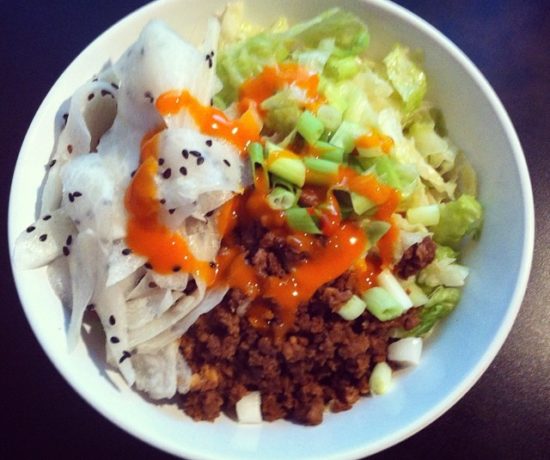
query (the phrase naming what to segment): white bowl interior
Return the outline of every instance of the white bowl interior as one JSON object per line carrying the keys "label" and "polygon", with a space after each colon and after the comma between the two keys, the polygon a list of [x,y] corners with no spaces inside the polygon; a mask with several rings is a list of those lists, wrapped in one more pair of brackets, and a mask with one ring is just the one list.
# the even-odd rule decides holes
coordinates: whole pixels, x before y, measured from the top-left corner
{"label": "white bowl interior", "polygon": [[[363,399],[349,412],[326,415],[324,423],[314,428],[279,422],[255,426],[241,426],[223,417],[214,423],[194,423],[172,405],[154,406],[127,388],[117,374],[104,370],[102,338],[90,336],[72,354],[68,353],[65,340],[66,314],[49,286],[44,270],[22,271],[14,267],[15,279],[26,315],[39,341],[54,364],[71,385],[93,406],[112,421],[139,438],[169,452],[191,459],[258,459],[278,458],[283,448],[287,458],[313,459],[356,458],[379,451],[409,436],[435,419],[456,402],[475,382],[493,359],[509,331],[519,308],[529,273],[533,242],[533,206],[529,179],[521,148],[507,115],[491,89],[471,63],[446,39],[423,21],[401,8],[387,2],[348,0],[339,4],[358,14],[368,23],[371,33],[371,55],[381,58],[396,40],[423,51],[429,80],[429,98],[443,110],[450,135],[472,160],[480,178],[480,198],[485,207],[486,217],[481,241],[467,254],[466,263],[472,270],[461,304],[426,347],[422,362],[417,368],[401,373],[389,396]],[[201,38],[207,17],[222,8],[224,1],[161,0],[145,7],[115,25],[96,40],[72,63],[55,84],[38,111],[22,146],[12,185],[9,220],[10,248],[18,234],[35,219],[35,201],[53,141],[53,118],[61,103],[108,59],[116,59],[137,36],[149,19],[161,18],[186,38],[197,41]],[[250,18],[266,24],[283,14],[293,21],[307,18],[334,5],[331,1],[256,0],[247,4]]]}

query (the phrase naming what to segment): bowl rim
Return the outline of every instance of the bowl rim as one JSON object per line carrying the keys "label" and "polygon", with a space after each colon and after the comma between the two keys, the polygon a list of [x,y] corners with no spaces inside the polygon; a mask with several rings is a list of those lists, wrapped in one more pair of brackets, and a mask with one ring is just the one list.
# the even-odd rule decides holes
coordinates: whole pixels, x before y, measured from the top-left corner
{"label": "bowl rim", "polygon": [[[449,38],[425,20],[404,7],[387,0],[356,0],[366,6],[370,5],[391,15],[419,30],[444,49],[464,70],[474,80],[486,97],[507,137],[518,171],[523,201],[524,222],[520,261],[516,285],[497,333],[480,359],[453,391],[414,422],[391,435],[366,445],[359,445],[324,458],[333,460],[355,459],[374,454],[401,442],[423,429],[449,410],[479,379],[494,359],[504,343],[518,314],[527,286],[533,258],[535,221],[532,188],[526,161],[519,139],[508,114],[494,90],[478,68]],[[67,382],[88,404],[117,426],[138,439],[171,454],[196,459],[210,459],[214,458],[196,450],[191,446],[184,446],[180,449],[153,436],[143,427],[135,426],[112,410],[90,390],[79,385],[72,375],[71,370],[58,360],[46,337],[31,319],[22,283],[14,264],[12,248],[20,230],[13,225],[15,211],[14,200],[17,171],[21,171],[21,157],[19,153],[10,191],[8,218],[8,236],[12,274],[17,288],[17,292],[26,317],[36,338],[49,359]],[[30,143],[30,135],[41,121],[41,115],[52,92],[66,73],[76,66],[82,56],[108,39],[109,35],[123,23],[151,13],[158,8],[179,1],[175,0],[156,0],[133,11],[116,22],[97,37],[79,53],[53,84],[40,105],[25,135],[20,151],[25,151]]]}

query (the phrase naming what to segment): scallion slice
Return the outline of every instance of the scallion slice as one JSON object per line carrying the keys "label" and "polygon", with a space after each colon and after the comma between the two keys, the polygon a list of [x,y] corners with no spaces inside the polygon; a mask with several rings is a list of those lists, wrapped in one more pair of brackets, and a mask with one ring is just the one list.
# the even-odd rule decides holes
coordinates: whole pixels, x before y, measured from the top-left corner
{"label": "scallion slice", "polygon": [[316,151],[321,159],[331,161],[337,163],[343,163],[344,159],[344,149],[326,142],[320,141],[316,141],[313,146]]}
{"label": "scallion slice", "polygon": [[321,232],[314,219],[309,213],[306,208],[295,207],[286,210],[285,212],[288,224],[295,231],[313,234],[320,234]]}
{"label": "scallion slice", "polygon": [[303,112],[298,120],[296,127],[298,132],[305,139],[307,143],[311,145],[318,140],[322,136],[324,129],[324,124],[310,112],[306,110]]}
{"label": "scallion slice", "polygon": [[289,190],[285,188],[280,187],[276,187],[267,195],[267,201],[269,205],[272,209],[279,210],[286,210],[290,208],[296,204],[297,200],[296,194]]}
{"label": "scallion slice", "polygon": [[326,130],[331,131],[336,131],[340,125],[342,121],[342,114],[339,109],[332,105],[325,104],[319,107],[317,111],[317,117],[323,124]]}
{"label": "scallion slice", "polygon": [[373,202],[367,198],[361,195],[354,192],[350,192],[350,196],[352,207],[355,213],[359,216],[363,214],[367,211],[375,206]]}
{"label": "scallion slice", "polygon": [[400,303],[385,289],[381,287],[374,287],[369,289],[362,294],[362,298],[366,303],[366,309],[374,316],[381,321],[387,321],[399,317],[404,311],[404,309]]}
{"label": "scallion slice", "polygon": [[306,168],[302,160],[298,156],[287,151],[274,151],[269,154],[267,162],[267,167],[268,171],[279,176],[285,180],[300,187],[304,186],[306,173]]}
{"label": "scallion slice", "polygon": [[377,244],[381,237],[385,235],[388,230],[390,229],[391,225],[390,223],[383,221],[369,221],[363,228],[365,229],[370,245],[373,246]]}
{"label": "scallion slice", "polygon": [[357,318],[363,313],[366,307],[366,303],[359,297],[354,295],[338,310],[338,314],[343,318],[349,321],[355,320]]}
{"label": "scallion slice", "polygon": [[385,362],[377,363],[373,370],[369,379],[369,385],[371,393],[375,395],[381,395],[386,393],[390,389],[392,380],[392,371],[390,366]]}
{"label": "scallion slice", "polygon": [[377,277],[377,281],[380,286],[386,289],[389,294],[399,303],[404,311],[408,309],[413,306],[413,303],[399,282],[395,277],[388,269],[384,269]]}
{"label": "scallion slice", "polygon": [[309,157],[304,158],[304,163],[307,168],[313,171],[324,174],[338,174],[339,165],[336,163],[328,160],[317,158]]}

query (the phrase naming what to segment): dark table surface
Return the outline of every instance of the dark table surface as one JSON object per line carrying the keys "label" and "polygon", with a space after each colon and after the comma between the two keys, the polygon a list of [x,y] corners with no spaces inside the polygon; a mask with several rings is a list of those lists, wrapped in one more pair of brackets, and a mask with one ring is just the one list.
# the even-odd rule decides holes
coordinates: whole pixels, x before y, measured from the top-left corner
{"label": "dark table surface", "polygon": [[[550,455],[550,229],[550,55],[550,4],[544,0],[442,0],[399,0],[401,4],[430,22],[459,46],[481,70],[493,86],[509,113],[523,145],[533,184],[536,212],[536,241],[533,268],[526,296],[512,332],[495,360],[476,385],[450,410],[427,428],[400,444],[372,457],[378,459],[442,458],[459,459],[496,458],[549,459]],[[36,457],[94,459],[106,458],[163,459],[173,458],[145,444],[122,431],[101,416],[76,394],[57,372],[41,350],[24,317],[11,277],[7,247],[5,242],[2,248],[2,326],[0,331],[1,381],[0,416],[3,420],[0,436],[0,459],[23,459]],[[146,2],[142,0],[97,0],[93,2],[26,0],[20,3],[2,0],[0,4],[1,57],[0,98],[2,145],[1,189],[3,220],[7,222],[7,204],[12,173],[21,142],[39,104],[62,71],[91,40],[113,23]]]}

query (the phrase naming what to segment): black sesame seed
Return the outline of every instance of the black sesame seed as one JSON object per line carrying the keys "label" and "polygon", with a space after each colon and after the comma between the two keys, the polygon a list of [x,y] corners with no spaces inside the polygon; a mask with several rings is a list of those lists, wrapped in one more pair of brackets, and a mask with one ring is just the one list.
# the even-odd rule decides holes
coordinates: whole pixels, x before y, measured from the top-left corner
{"label": "black sesame seed", "polygon": [[115,83],[111,83],[111,85],[113,88],[118,90],[119,88],[119,86]]}
{"label": "black sesame seed", "polygon": [[181,269],[181,267],[177,265],[172,268],[173,272],[179,272]]}
{"label": "black sesame seed", "polygon": [[42,234],[41,236],[40,234],[39,240],[43,242],[46,241],[48,235],[46,234]]}
{"label": "black sesame seed", "polygon": [[166,199],[163,198],[159,200],[160,204],[164,204],[163,205],[166,203]]}
{"label": "black sesame seed", "polygon": [[150,91],[146,91],[144,94],[144,97],[150,100],[148,101],[151,103],[155,102],[154,101],[154,98],[151,92]]}
{"label": "black sesame seed", "polygon": [[114,344],[116,344],[120,342],[120,339],[118,337],[114,336],[113,335],[110,339],[110,342]]}
{"label": "black sesame seed", "polygon": [[147,269],[151,269],[153,268],[151,264],[151,263],[148,262],[144,264],[144,267]]}
{"label": "black sesame seed", "polygon": [[51,168],[56,164],[57,160],[53,159],[49,164],[49,166],[48,164],[49,168]]}
{"label": "black sesame seed", "polygon": [[67,246],[63,246],[63,252],[64,256],[69,256],[70,254],[70,250]]}
{"label": "black sesame seed", "polygon": [[73,146],[70,144],[68,145],[67,146],[67,150],[69,154],[72,154],[73,150]]}
{"label": "black sesame seed", "polygon": [[213,106],[214,105],[214,101],[212,97],[210,100],[210,106]]}
{"label": "black sesame seed", "polygon": [[98,81],[98,77],[96,76],[94,76],[92,80],[92,82],[97,82]]}
{"label": "black sesame seed", "polygon": [[168,210],[169,214],[173,214],[175,211],[175,209],[173,208]]}
{"label": "black sesame seed", "polygon": [[50,215],[45,215],[43,218],[44,221],[46,221],[50,220],[52,216]]}
{"label": "black sesame seed", "polygon": [[205,160],[204,161],[204,157],[201,157],[197,158],[197,165],[199,165],[203,164]]}
{"label": "black sesame seed", "polygon": [[69,115],[70,114],[67,113],[63,114],[63,118],[65,122],[65,124],[67,123]]}
{"label": "black sesame seed", "polygon": [[214,210],[210,211],[205,214],[205,217],[210,217],[214,214]]}
{"label": "black sesame seed", "polygon": [[197,158],[199,158],[203,155],[201,153],[195,150],[193,150],[189,152],[189,154]]}
{"label": "black sesame seed", "polygon": [[159,158],[158,161],[158,165],[161,166],[164,164],[165,160],[163,158]]}
{"label": "black sesame seed", "polygon": [[95,309],[95,304],[91,303],[87,305],[86,308],[89,311],[94,311]]}
{"label": "black sesame seed", "polygon": [[158,287],[158,285],[154,282],[149,282],[148,285],[149,288],[153,289]]}
{"label": "black sesame seed", "polygon": [[30,226],[26,228],[26,232],[29,233],[33,232],[36,228],[37,227],[30,225],[32,226]]}
{"label": "black sesame seed", "polygon": [[214,268],[212,269],[216,268],[217,264],[214,262],[210,262],[209,264],[210,268]]}
{"label": "black sesame seed", "polygon": [[88,96],[88,101],[91,101],[95,96],[95,94],[94,93],[90,93]]}
{"label": "black sesame seed", "polygon": [[119,364],[122,364],[126,359],[131,357],[131,355],[127,350],[123,351],[121,358],[119,360]]}
{"label": "black sesame seed", "polygon": [[66,240],[66,245],[69,246],[72,244],[72,235],[68,235],[68,236]]}
{"label": "black sesame seed", "polygon": [[103,96],[103,97],[107,95],[112,96],[110,97],[114,98],[114,96],[112,92],[108,90],[103,89],[101,92],[101,96]]}
{"label": "black sesame seed", "polygon": [[179,172],[183,175],[187,175],[187,171],[186,167],[183,166],[179,168]]}
{"label": "black sesame seed", "polygon": [[226,165],[226,166],[230,167],[231,166],[230,162],[226,159],[223,160],[223,161]]}
{"label": "black sesame seed", "polygon": [[162,174],[162,176],[166,179],[170,178],[171,174],[171,168],[169,168],[165,170]]}
{"label": "black sesame seed", "polygon": [[73,197],[76,198],[81,197],[82,195],[82,193],[78,191],[74,191],[76,192],[73,192]]}
{"label": "black sesame seed", "polygon": [[183,149],[181,153],[182,153],[182,156],[186,159],[190,158],[189,157],[189,153],[187,149]]}
{"label": "black sesame seed", "polygon": [[68,196],[68,198],[70,202],[74,202],[74,197],[72,193],[69,193]]}
{"label": "black sesame seed", "polygon": [[116,320],[114,315],[110,315],[109,319],[109,323],[112,327],[113,326],[116,324]]}
{"label": "black sesame seed", "polygon": [[211,147],[213,143],[212,140],[208,139],[207,141],[206,139],[206,145],[209,147]]}
{"label": "black sesame seed", "polygon": [[214,57],[215,53],[213,50],[212,50],[210,54],[211,57]]}
{"label": "black sesame seed", "polygon": [[132,249],[126,248],[121,251],[122,255],[126,256],[130,255],[132,251],[130,250]]}
{"label": "black sesame seed", "polygon": [[131,177],[133,178],[135,175],[137,171],[138,170],[135,170],[131,172]]}

